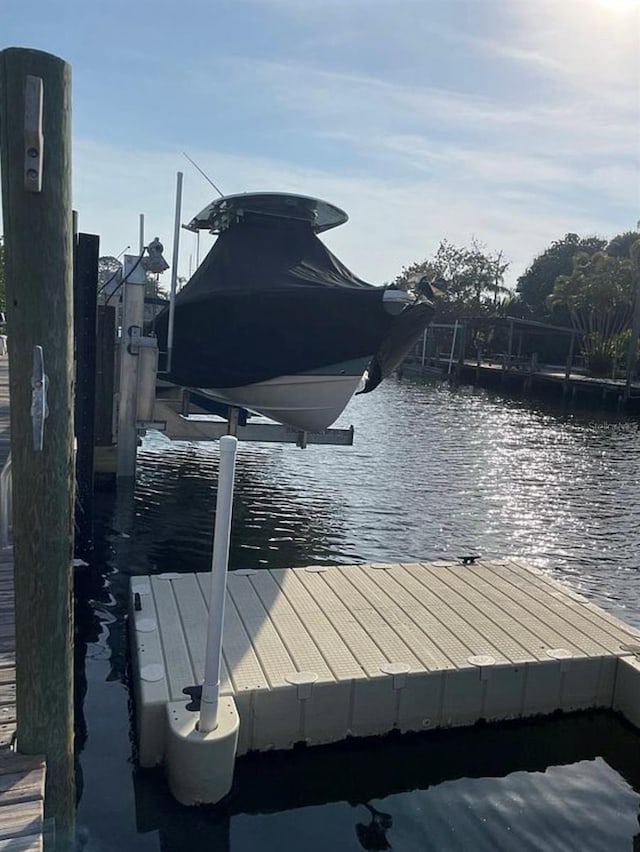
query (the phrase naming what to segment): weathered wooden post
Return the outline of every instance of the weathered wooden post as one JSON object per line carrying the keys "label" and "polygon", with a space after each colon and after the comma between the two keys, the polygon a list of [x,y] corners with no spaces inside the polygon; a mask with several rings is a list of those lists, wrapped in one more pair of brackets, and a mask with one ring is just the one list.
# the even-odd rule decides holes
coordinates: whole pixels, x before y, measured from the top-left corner
{"label": "weathered wooden post", "polygon": [[75,387],[75,404],[74,413],[77,444],[76,459],[76,474],[77,494],[75,515],[76,533],[75,556],[88,556],[92,547],[93,533],[93,507],[96,369],[97,294],[99,243],[99,236],[80,233],[77,237],[75,248],[74,289]]}
{"label": "weathered wooden post", "polygon": [[[71,68],[59,58],[36,50],[9,48],[0,52],[0,152],[6,267],[14,512],[13,527],[14,548],[18,750],[26,754],[43,753],[47,760],[46,814],[54,818],[59,850],[71,846],[74,818],[72,655],[73,426],[71,138],[70,133]],[[37,360],[41,353],[45,380],[40,380]]]}

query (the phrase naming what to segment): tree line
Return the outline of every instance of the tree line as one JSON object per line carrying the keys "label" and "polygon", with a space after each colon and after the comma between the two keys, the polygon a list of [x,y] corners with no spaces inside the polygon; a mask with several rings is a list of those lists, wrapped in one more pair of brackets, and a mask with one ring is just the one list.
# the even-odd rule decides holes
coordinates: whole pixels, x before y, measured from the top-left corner
{"label": "tree line", "polygon": [[[502,252],[491,251],[483,244],[474,239],[469,247],[458,247],[443,239],[433,257],[404,268],[394,282],[394,286],[429,294],[434,291],[438,297],[440,321],[498,319],[509,316],[557,326],[570,327],[575,331],[587,365],[593,372],[606,373],[615,359],[621,359],[627,351],[636,290],[640,284],[640,232],[629,230],[608,240],[595,236],[582,237],[572,232],[555,241],[537,256],[517,281],[514,289],[507,288],[504,281],[509,265]],[[537,337],[536,347],[541,360],[557,358],[560,339],[550,330],[546,337]],[[486,330],[473,338],[476,345],[495,345],[500,341],[492,340],[499,332]]]}
{"label": "tree line", "polygon": [[[554,242],[536,256],[512,289],[504,284],[509,265],[502,251],[494,251],[474,238],[469,246],[459,247],[444,239],[433,256],[404,268],[393,282],[394,286],[426,294],[437,293],[440,321],[500,319],[509,316],[575,329],[586,363],[593,372],[606,373],[615,359],[622,359],[629,345],[630,329],[636,291],[640,286],[640,231],[629,230],[608,240],[595,236],[582,237],[571,232]],[[100,257],[98,288],[107,299],[119,287],[123,271],[120,261],[113,257]],[[550,332],[547,338],[538,338],[536,345],[541,361],[558,357],[559,339]],[[6,306],[4,247],[0,236],[0,310]],[[159,283],[159,276],[147,273],[146,295],[167,297]],[[499,345],[500,341],[490,339],[498,333],[490,330],[478,332],[470,338],[477,345]]]}

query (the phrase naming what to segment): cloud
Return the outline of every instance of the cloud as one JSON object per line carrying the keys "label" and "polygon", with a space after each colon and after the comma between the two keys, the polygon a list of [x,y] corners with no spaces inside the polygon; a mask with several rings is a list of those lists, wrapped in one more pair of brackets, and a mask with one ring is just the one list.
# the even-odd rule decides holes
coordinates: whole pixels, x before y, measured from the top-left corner
{"label": "cloud", "polygon": [[[324,4],[284,0],[245,0],[244,6],[260,13],[267,34],[226,31],[230,20],[221,15],[215,50],[194,49],[162,78],[163,65],[140,48],[139,67],[150,69],[147,82],[169,94],[158,125],[149,120],[148,99],[121,83],[101,88],[100,108],[106,116],[116,114],[103,97],[135,93],[122,144],[122,121],[90,122],[88,95],[74,114],[81,133],[74,146],[74,199],[83,229],[102,234],[102,253],[117,254],[127,243],[137,247],[138,212],[145,211],[148,237],[160,235],[170,256],[176,170],[185,171],[185,220],[211,200],[212,190],[180,154],[186,149],[226,192],[276,190],[318,195],[347,209],[352,220],[326,237],[326,241],[356,273],[376,283],[392,279],[404,266],[433,254],[442,238],[464,245],[474,235],[512,260],[511,284],[538,252],[566,232],[614,234],[634,226],[640,211],[638,171],[639,29],[631,13],[610,15],[601,0],[537,0],[525,3],[497,0],[424,3],[419,0],[335,0],[328,15]],[[183,231],[180,272],[187,275],[195,238]],[[101,127],[101,138],[89,138],[93,127]]]}
{"label": "cloud", "polygon": [[[461,184],[451,187],[444,181],[342,175],[326,170],[293,166],[288,162],[258,157],[245,157],[200,148],[189,152],[206,171],[212,169],[227,192],[277,190],[320,196],[344,208],[350,214],[350,223],[323,236],[324,240],[355,273],[376,284],[394,279],[403,266],[431,255],[444,237],[457,244],[467,244],[474,235],[495,250],[502,250],[512,263],[511,282],[550,241],[571,230],[586,234],[603,229],[588,216],[565,205],[556,205],[540,193],[513,192],[506,184],[502,191],[486,194],[484,187]],[[171,253],[176,170],[185,171],[183,222],[211,201],[213,191],[177,151],[160,153],[151,150],[126,148],[79,140],[75,147],[74,170],[74,206],[79,210],[81,230],[102,234],[101,254],[116,254],[129,244],[137,248],[138,212],[145,212],[147,240],[158,235],[165,244],[167,258]],[[186,275],[195,251],[194,236],[182,231],[180,273]],[[211,244],[211,238],[204,238],[202,252]]]}

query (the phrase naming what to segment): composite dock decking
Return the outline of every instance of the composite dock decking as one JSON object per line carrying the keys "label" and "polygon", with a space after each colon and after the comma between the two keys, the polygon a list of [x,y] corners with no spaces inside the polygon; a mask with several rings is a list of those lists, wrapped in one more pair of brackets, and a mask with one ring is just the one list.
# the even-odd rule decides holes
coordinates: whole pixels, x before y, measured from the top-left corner
{"label": "composite dock decking", "polygon": [[[635,652],[640,650],[640,633],[520,559],[503,559],[464,565],[452,562],[360,565],[229,572],[227,589],[221,693],[234,699],[240,721],[237,755],[253,750],[290,748],[299,741],[317,744],[397,730],[415,731],[472,724],[481,719],[499,720],[598,707],[616,707],[638,724],[640,677]],[[151,766],[164,760],[168,709],[188,701],[183,690],[203,681],[209,574],[165,574],[131,579],[131,612],[140,763]]]}
{"label": "composite dock decking", "polygon": [[[14,852],[39,852],[43,847],[45,761],[41,756],[22,756],[11,749],[16,733],[14,608],[13,557],[11,548],[0,549],[0,851],[7,850]],[[0,470],[5,465],[10,449],[9,412],[9,383],[8,360],[6,356],[0,356]]]}

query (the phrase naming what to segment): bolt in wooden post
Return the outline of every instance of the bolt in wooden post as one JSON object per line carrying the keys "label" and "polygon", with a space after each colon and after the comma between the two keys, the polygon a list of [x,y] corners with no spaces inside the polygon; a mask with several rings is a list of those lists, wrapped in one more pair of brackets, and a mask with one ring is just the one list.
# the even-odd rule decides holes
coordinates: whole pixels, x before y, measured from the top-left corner
{"label": "bolt in wooden post", "polygon": [[[5,245],[14,510],[13,529],[14,548],[18,750],[26,754],[43,753],[47,761],[46,813],[54,818],[59,850],[71,846],[75,802],[73,765],[72,626],[73,465],[72,240],[70,111],[71,87],[70,67],[57,57],[35,50],[10,48],[0,52],[0,155]],[[47,406],[42,449],[35,449],[31,414],[34,349],[42,347],[45,374],[48,378]]]}

